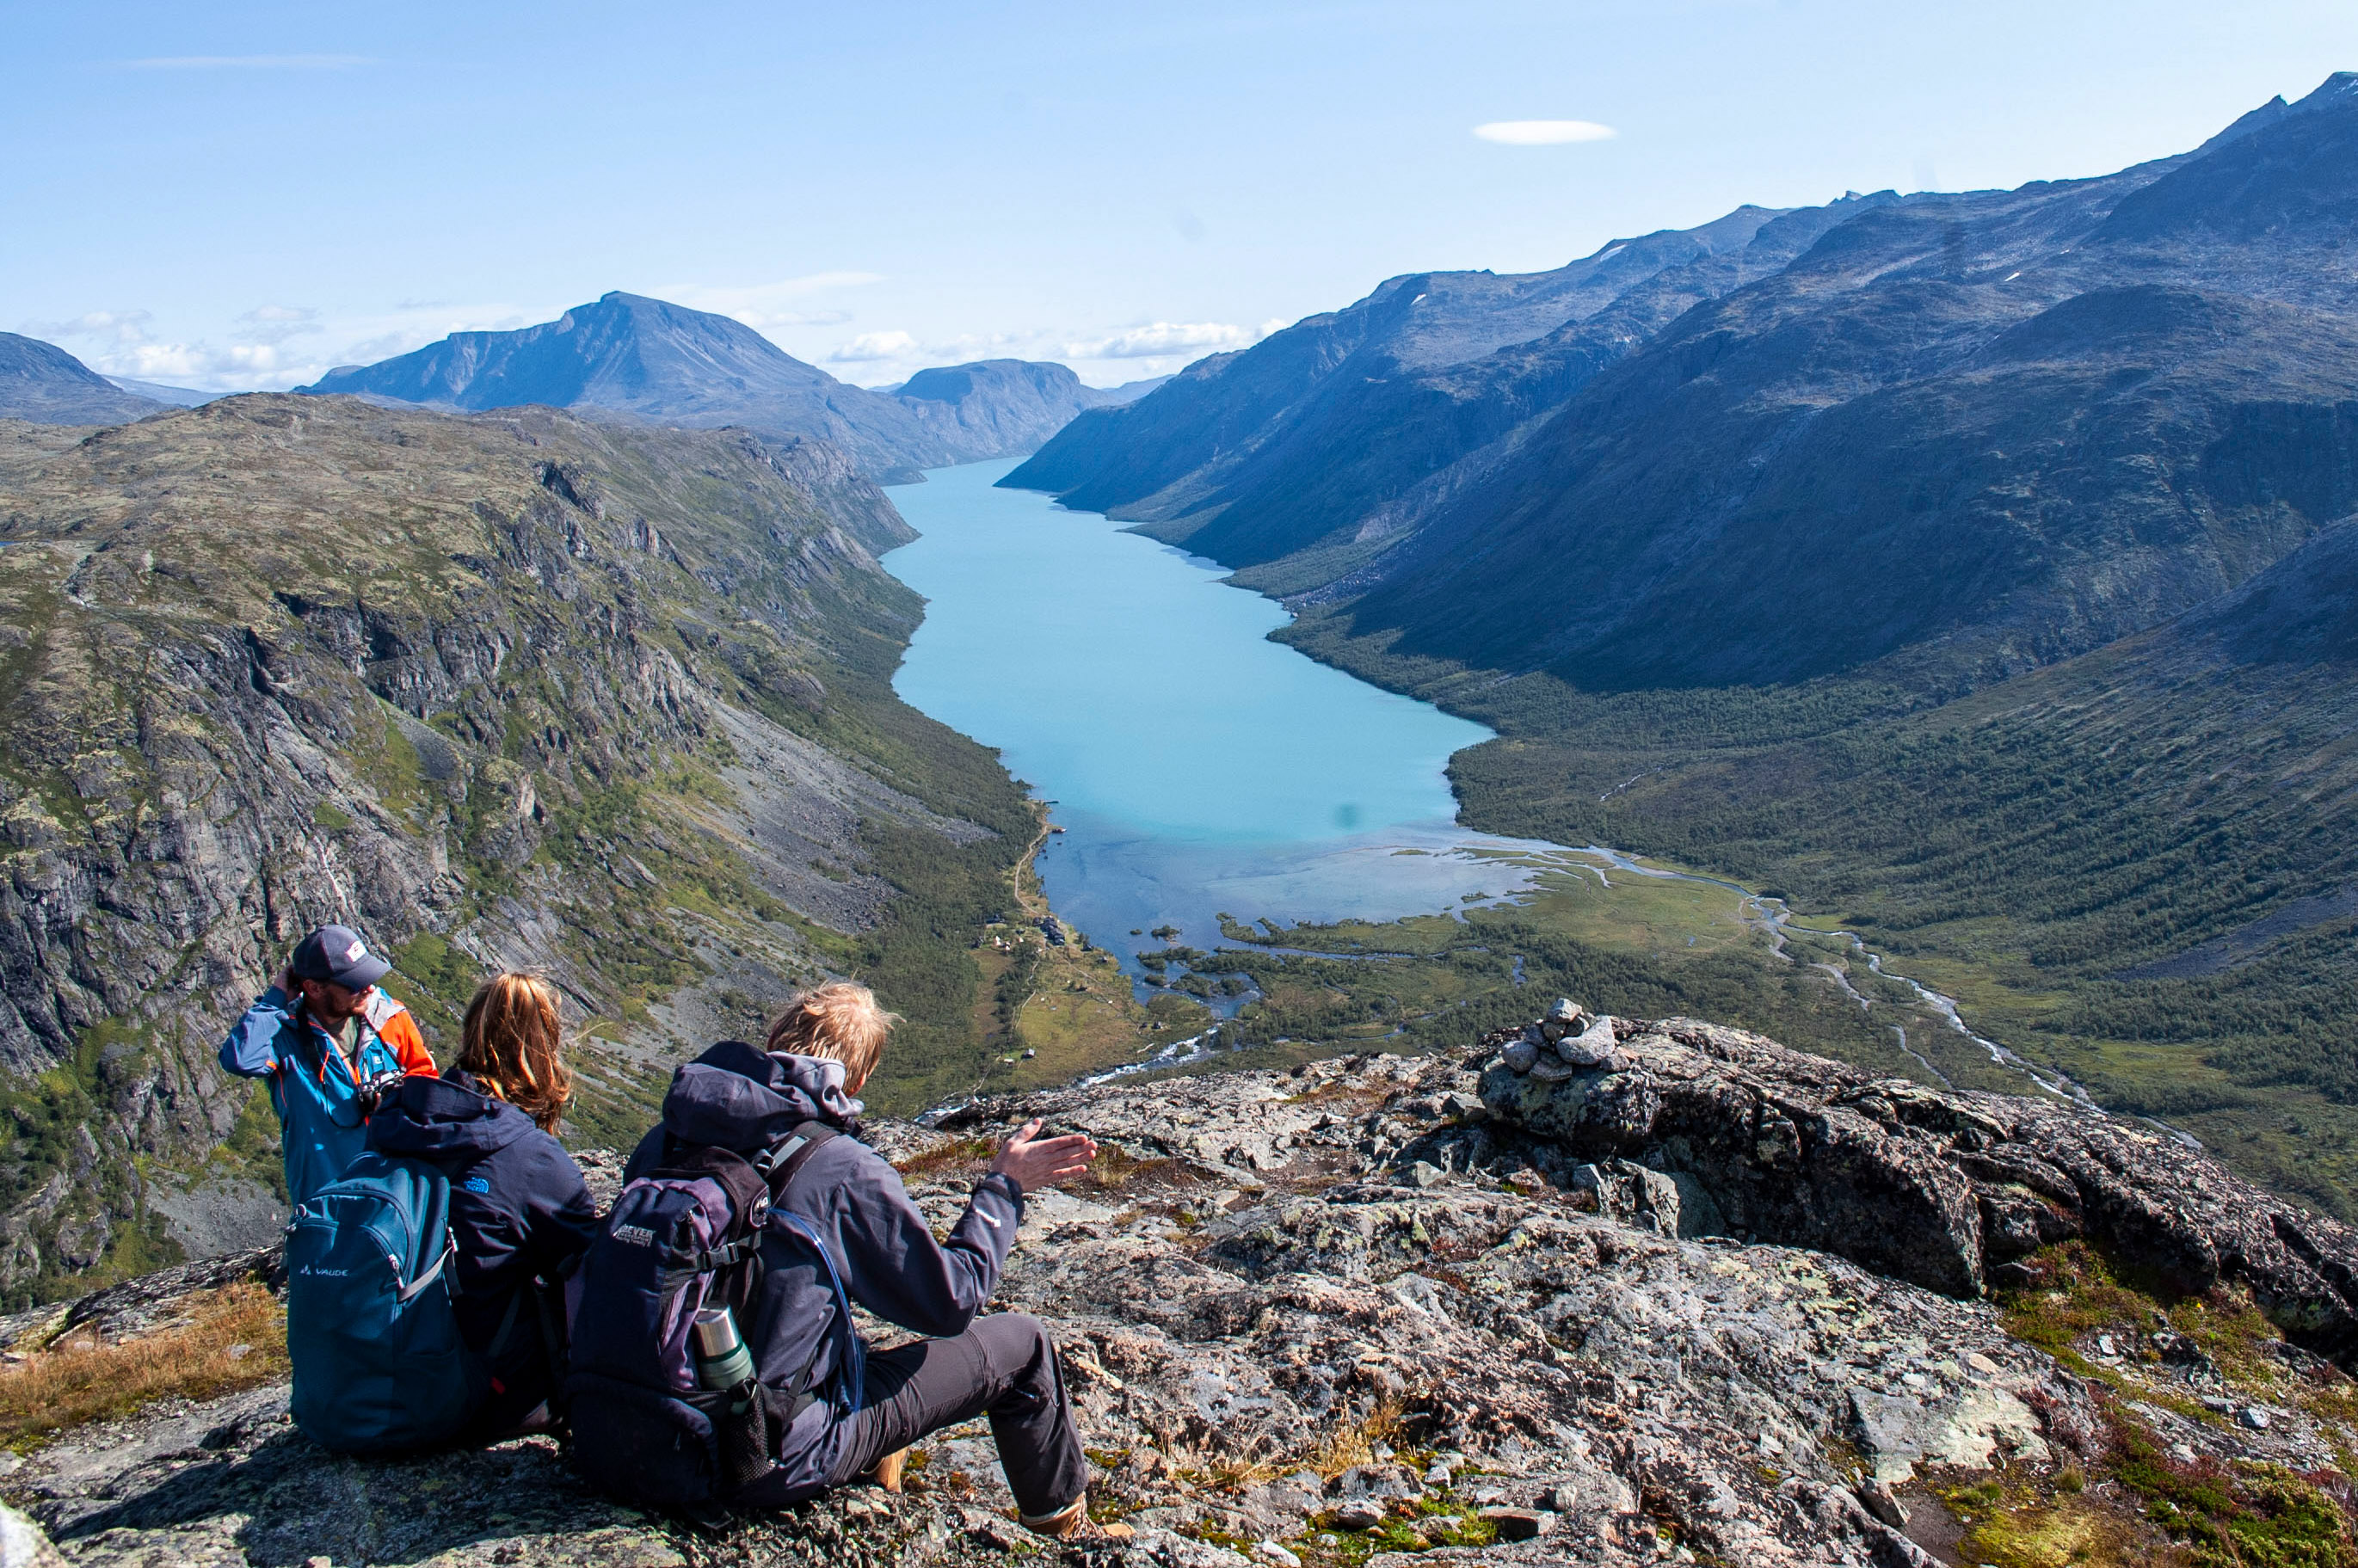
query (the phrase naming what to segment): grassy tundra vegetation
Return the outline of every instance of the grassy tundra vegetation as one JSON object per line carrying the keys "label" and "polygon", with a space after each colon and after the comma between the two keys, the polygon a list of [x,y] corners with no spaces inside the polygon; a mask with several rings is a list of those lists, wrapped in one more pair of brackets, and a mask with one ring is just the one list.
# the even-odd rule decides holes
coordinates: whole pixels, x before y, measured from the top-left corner
{"label": "grassy tundra vegetation", "polygon": [[[1788,900],[1799,927],[1855,932],[1899,972],[1955,998],[1975,1030],[2082,1081],[2108,1108],[2169,1119],[2249,1173],[2346,1217],[2358,1211],[2358,1058],[2350,1048],[2358,989],[2358,665],[2281,590],[2296,574],[2328,587],[2349,575],[2350,544],[2336,530],[2213,611],[1943,702],[1893,684],[1843,677],[1790,687],[1587,694],[1540,675],[1505,682],[1432,661],[1386,660],[1307,620],[1291,633],[1315,654],[1487,722],[1503,734],[1455,758],[1452,777],[1469,826],[1574,844],[1597,842],[1728,877]],[[1801,968],[1754,981],[1724,980],[1716,1016],[1758,1027],[1794,1045],[1923,1075],[1920,1065],[1892,1062],[1858,1010],[1801,1005],[1798,988],[1835,987],[1826,971]],[[1798,957],[1841,964],[1847,941],[1815,943],[1796,929]],[[1955,1035],[1909,1030],[1911,1045],[1953,1045]],[[1649,961],[1699,975],[1678,952]],[[1954,1051],[1931,1060],[1955,1076]]]}

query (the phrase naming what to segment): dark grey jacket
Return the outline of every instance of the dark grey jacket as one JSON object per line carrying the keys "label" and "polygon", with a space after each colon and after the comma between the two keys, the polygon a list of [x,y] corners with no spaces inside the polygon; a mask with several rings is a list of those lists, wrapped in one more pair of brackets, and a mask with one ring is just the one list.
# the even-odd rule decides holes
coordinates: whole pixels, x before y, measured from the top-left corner
{"label": "dark grey jacket", "polygon": [[[998,1281],[1023,1210],[1022,1187],[1003,1174],[986,1175],[946,1242],[937,1240],[891,1164],[853,1136],[837,1136],[814,1152],[782,1195],[782,1205],[810,1223],[827,1247],[852,1301],[879,1317],[925,1336],[962,1334],[987,1302]],[[860,1106],[845,1094],[842,1064],[725,1042],[678,1071],[664,1105],[663,1120],[632,1156],[625,1180],[665,1163],[666,1133],[680,1142],[711,1143],[752,1156],[810,1119],[844,1129],[855,1125]],[[842,1370],[836,1307],[826,1272],[788,1221],[772,1218],[762,1246],[766,1276],[745,1334],[766,1383],[789,1399],[799,1373],[803,1388],[824,1390]],[[822,1485],[844,1440],[841,1401],[821,1398],[780,1439],[779,1471],[761,1483],[762,1491],[796,1492]]]}

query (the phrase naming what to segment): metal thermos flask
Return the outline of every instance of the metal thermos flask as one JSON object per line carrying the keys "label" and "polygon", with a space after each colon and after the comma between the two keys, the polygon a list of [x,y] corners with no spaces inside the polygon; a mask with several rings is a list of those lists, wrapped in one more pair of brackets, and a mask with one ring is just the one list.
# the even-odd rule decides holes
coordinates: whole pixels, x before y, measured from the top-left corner
{"label": "metal thermos flask", "polygon": [[752,1357],[741,1340],[730,1309],[724,1307],[698,1309],[692,1322],[692,1351],[699,1383],[706,1389],[717,1391],[737,1389],[755,1377],[755,1366]]}

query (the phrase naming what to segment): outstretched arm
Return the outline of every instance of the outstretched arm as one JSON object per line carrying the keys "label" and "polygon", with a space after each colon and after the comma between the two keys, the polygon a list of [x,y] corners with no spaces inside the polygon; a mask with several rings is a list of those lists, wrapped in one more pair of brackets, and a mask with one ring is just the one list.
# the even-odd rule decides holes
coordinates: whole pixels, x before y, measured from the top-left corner
{"label": "outstretched arm", "polygon": [[850,1255],[849,1290],[861,1305],[887,1320],[921,1334],[938,1336],[963,1333],[994,1291],[1022,1218],[1025,1186],[1046,1185],[1081,1172],[1097,1147],[1082,1134],[1035,1141],[1040,1125],[1035,1119],[1006,1141],[946,1240],[936,1240],[893,1170],[880,1160],[867,1162],[873,1177],[850,1195],[841,1232]]}

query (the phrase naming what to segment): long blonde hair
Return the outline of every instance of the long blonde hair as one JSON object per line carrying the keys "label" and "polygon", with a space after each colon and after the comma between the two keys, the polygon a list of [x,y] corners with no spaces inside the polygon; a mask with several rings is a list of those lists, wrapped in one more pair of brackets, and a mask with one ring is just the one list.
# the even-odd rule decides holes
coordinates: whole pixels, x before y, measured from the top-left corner
{"label": "long blonde hair", "polygon": [[563,1046],[558,994],[547,982],[529,974],[506,971],[485,981],[474,994],[465,1013],[458,1066],[471,1075],[483,1091],[526,1112],[544,1131],[553,1132],[572,1096],[572,1075],[561,1059]]}
{"label": "long blonde hair", "polygon": [[838,980],[803,993],[791,1000],[769,1030],[766,1049],[835,1060],[844,1064],[848,1088],[856,1093],[876,1066],[892,1027],[901,1020],[882,1008],[868,987]]}

